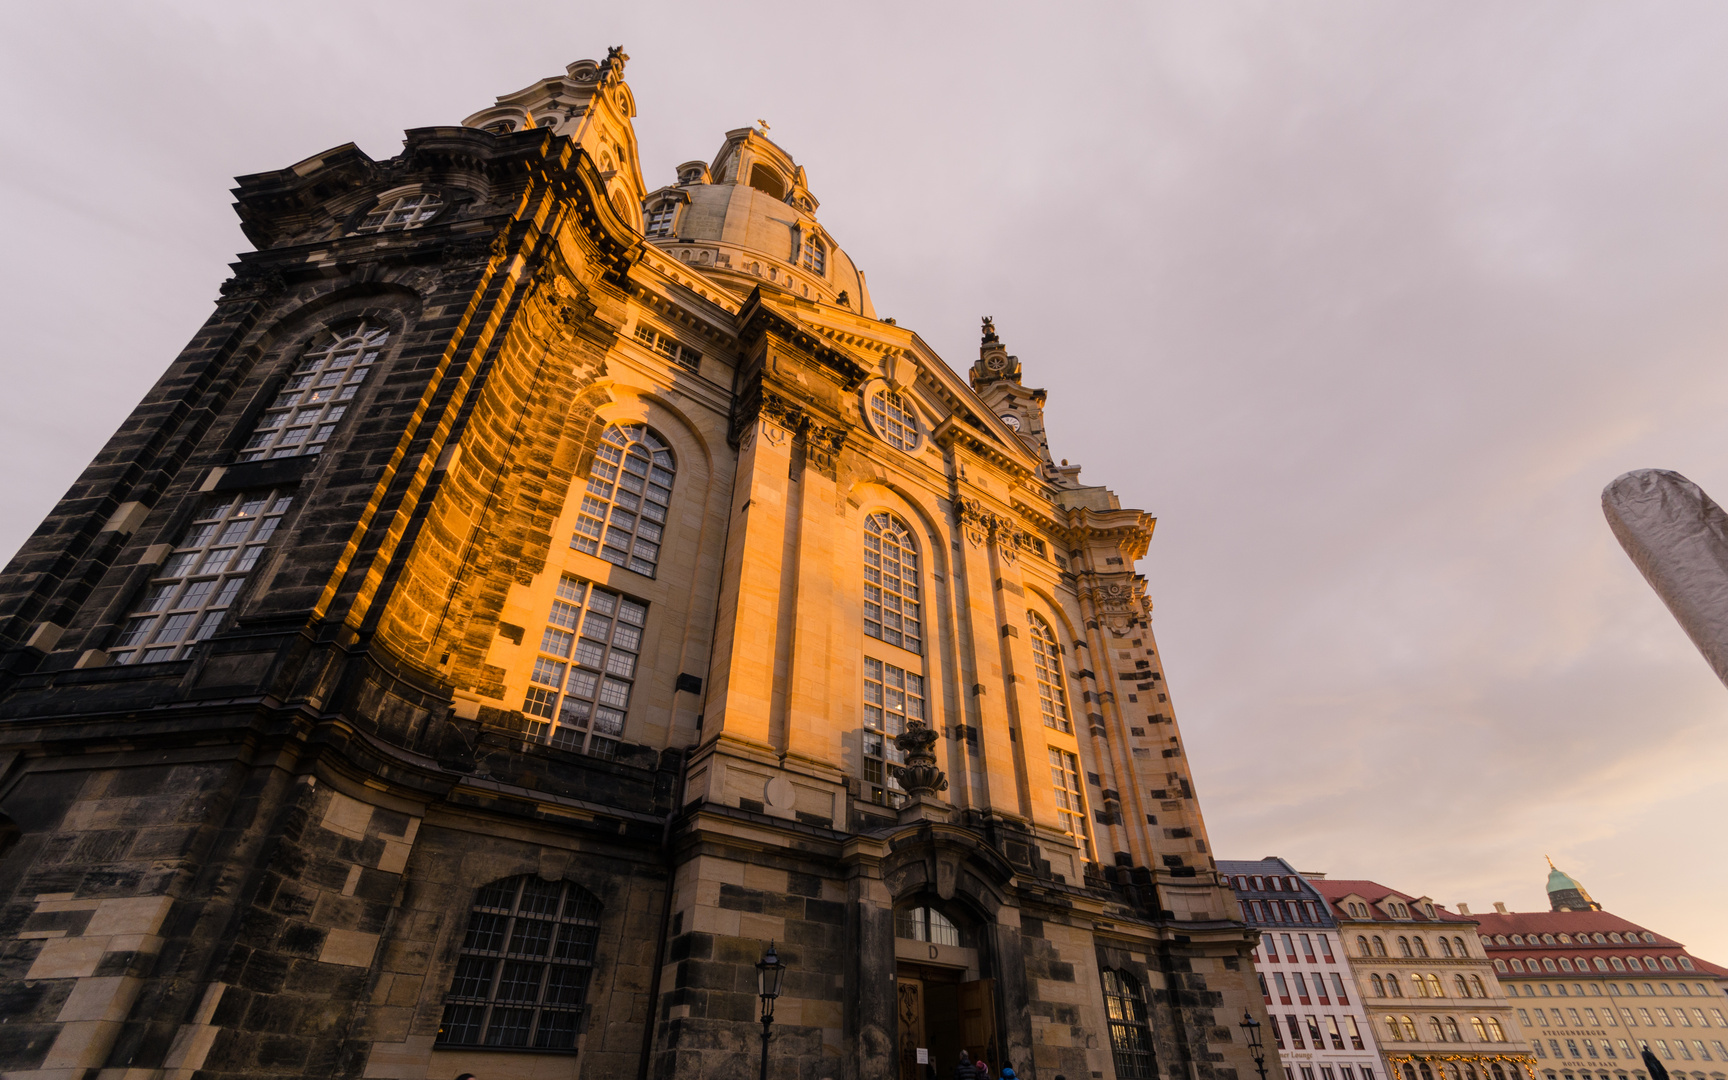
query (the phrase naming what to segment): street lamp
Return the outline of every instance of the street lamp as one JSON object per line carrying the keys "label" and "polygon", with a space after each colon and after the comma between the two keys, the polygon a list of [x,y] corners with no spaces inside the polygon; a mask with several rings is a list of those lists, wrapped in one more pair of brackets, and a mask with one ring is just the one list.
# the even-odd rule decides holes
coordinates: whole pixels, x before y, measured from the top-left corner
{"label": "street lamp", "polygon": [[785,966],[780,960],[771,941],[762,959],[755,964],[758,974],[759,996],[761,1000],[762,1046],[761,1069],[760,1074],[761,1080],[768,1080],[768,1048],[774,1011],[774,1003],[780,992]]}
{"label": "street lamp", "polygon": [[1245,1009],[1243,1021],[1239,1025],[1246,1032],[1246,1040],[1261,1080],[1265,1080],[1267,1073],[1261,1033],[1261,1024],[1253,1018]]}

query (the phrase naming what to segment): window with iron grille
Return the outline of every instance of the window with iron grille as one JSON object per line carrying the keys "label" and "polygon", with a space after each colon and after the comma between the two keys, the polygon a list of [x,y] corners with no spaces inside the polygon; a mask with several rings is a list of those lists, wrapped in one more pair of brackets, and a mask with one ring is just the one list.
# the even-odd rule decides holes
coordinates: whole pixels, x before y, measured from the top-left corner
{"label": "window with iron grille", "polygon": [[1143,997],[1137,981],[1131,975],[1105,968],[1102,975],[1116,1076],[1121,1080],[1156,1080],[1157,1074]]}
{"label": "window with iron grille", "polygon": [[572,541],[572,547],[647,576],[653,576],[658,561],[675,473],[673,454],[656,433],[641,424],[616,425],[606,429],[595,455]]}
{"label": "window with iron grille", "polygon": [[918,557],[909,528],[889,513],[870,514],[866,520],[865,555],[865,632],[869,636],[914,652],[921,652],[922,643]]}
{"label": "window with iron grille", "polygon": [[365,217],[356,232],[369,233],[406,230],[419,226],[432,219],[443,206],[441,198],[437,193],[423,192],[402,195],[381,204]]}
{"label": "window with iron grille", "polygon": [[577,884],[525,875],[494,882],[480,890],[473,905],[436,1040],[439,1045],[499,1047],[574,1052],[586,1009],[585,996],[593,969],[601,906],[598,899]]}
{"label": "window with iron grille", "polygon": [[899,393],[885,389],[874,392],[870,399],[870,415],[873,426],[881,438],[895,448],[908,452],[915,451],[920,444],[920,429],[915,411],[907,400]]}
{"label": "window with iron grille", "polygon": [[1063,732],[1073,732],[1065,693],[1061,660],[1061,648],[1048,624],[1035,612],[1028,610],[1027,615],[1034,661],[1035,673],[1044,725]]}
{"label": "window with iron grille", "polygon": [[238,454],[238,461],[320,454],[389,339],[389,329],[372,322],[358,321],[325,333],[315,340],[257,424],[253,434]]}
{"label": "window with iron grille", "polygon": [[1074,838],[1075,845],[1090,857],[1090,848],[1077,757],[1072,753],[1053,747],[1047,748],[1051,775],[1060,824],[1064,831]]}
{"label": "window with iron grille", "polygon": [[215,634],[292,502],[289,495],[274,491],[219,496],[208,501],[144,590],[108,651],[114,664],[166,662],[186,657],[193,645]]}
{"label": "window with iron grille", "polygon": [[904,732],[906,723],[911,720],[925,721],[925,689],[922,675],[867,656],[864,660],[864,730],[862,734],[863,778],[868,799],[877,804],[899,806],[904,800],[903,790],[893,776],[890,766],[904,763],[903,754],[893,742],[894,737]]}
{"label": "window with iron grille", "polygon": [[671,237],[677,209],[677,202],[666,201],[651,209],[648,213],[646,235],[653,238]]}
{"label": "window with iron grille", "polygon": [[566,574],[559,581],[522,709],[529,719],[529,736],[560,748],[607,758],[615,757],[626,719],[646,621],[646,605]]}

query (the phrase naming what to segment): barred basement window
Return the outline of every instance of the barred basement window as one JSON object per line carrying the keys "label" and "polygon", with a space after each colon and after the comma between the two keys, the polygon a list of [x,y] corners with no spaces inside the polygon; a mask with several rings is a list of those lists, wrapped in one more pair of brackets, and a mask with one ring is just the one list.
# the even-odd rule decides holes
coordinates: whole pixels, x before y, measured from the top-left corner
{"label": "barred basement window", "polygon": [[114,664],[167,662],[185,657],[193,645],[214,635],[291,503],[290,496],[272,491],[222,496],[207,503],[145,589],[109,650]]}
{"label": "barred basement window", "polygon": [[1053,787],[1061,827],[1074,839],[1076,847],[1080,849],[1090,858],[1090,845],[1086,828],[1085,813],[1078,762],[1075,755],[1057,748],[1047,748]]}
{"label": "barred basement window", "polygon": [[1048,624],[1035,612],[1028,610],[1027,614],[1038,690],[1043,721],[1046,726],[1064,732],[1072,732],[1063,682],[1060,646]]}
{"label": "barred basement window", "polygon": [[701,352],[679,344],[672,336],[639,322],[634,331],[634,336],[640,341],[669,359],[693,370],[700,370]]}
{"label": "barred basement window", "polygon": [[804,268],[812,271],[819,276],[825,274],[825,261],[826,251],[824,242],[810,231],[803,230],[801,261]]}
{"label": "barred basement window", "polygon": [[646,618],[646,606],[570,575],[561,576],[543,635],[522,710],[530,719],[530,736],[560,748],[608,758],[615,757],[627,714]]}
{"label": "barred basement window", "polygon": [[893,742],[893,737],[904,732],[908,720],[925,720],[925,687],[921,675],[867,656],[864,660],[864,730],[862,734],[863,777],[869,801],[882,805],[900,806],[905,795],[887,766],[904,764],[903,755]]}
{"label": "barred basement window", "polygon": [[867,516],[864,560],[865,594],[865,634],[912,652],[922,652],[918,558],[909,528],[890,514],[883,512]]}
{"label": "barred basement window", "polygon": [[646,235],[652,238],[668,237],[672,235],[673,223],[677,209],[677,202],[664,202],[648,211]]}
{"label": "barred basement window", "polygon": [[267,410],[237,458],[241,461],[320,454],[390,336],[387,328],[362,320],[334,330],[316,338]]}
{"label": "barred basement window", "polygon": [[474,903],[436,1040],[439,1045],[525,1048],[574,1052],[586,1010],[585,995],[592,973],[601,906],[597,898],[575,883],[547,881],[526,875],[494,882],[480,890]]}
{"label": "barred basement window", "polygon": [[405,230],[419,226],[434,217],[443,206],[441,198],[437,193],[423,192],[399,196],[387,203],[382,203],[366,217],[356,231],[360,233],[372,233]]}
{"label": "barred basement window", "polygon": [[1121,1080],[1156,1080],[1157,1074],[1143,997],[1136,981],[1130,975],[1109,969],[1103,969],[1102,975],[1116,1076]]}
{"label": "barred basement window", "polygon": [[674,458],[665,443],[643,424],[612,426],[603,435],[592,466],[571,546],[650,577],[656,570],[675,472]]}
{"label": "barred basement window", "polygon": [[920,429],[915,411],[901,394],[884,389],[874,393],[870,400],[870,418],[875,429],[881,438],[890,445],[909,453],[915,451],[920,444]]}

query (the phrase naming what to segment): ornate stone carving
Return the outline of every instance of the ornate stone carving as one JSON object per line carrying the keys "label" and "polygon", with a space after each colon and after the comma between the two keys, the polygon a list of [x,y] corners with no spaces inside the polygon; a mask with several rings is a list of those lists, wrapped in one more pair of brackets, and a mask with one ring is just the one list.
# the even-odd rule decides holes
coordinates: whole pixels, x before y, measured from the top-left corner
{"label": "ornate stone carving", "polygon": [[932,796],[947,789],[948,783],[944,773],[937,767],[935,755],[931,749],[940,736],[921,721],[910,719],[904,732],[894,737],[895,746],[906,756],[906,765],[893,767],[894,778],[911,799],[921,796]]}
{"label": "ornate stone carving", "polygon": [[958,514],[963,531],[968,541],[976,548],[987,540],[996,545],[1005,562],[1014,563],[1020,548],[1029,545],[1030,537],[1025,531],[1018,528],[1013,520],[985,508],[979,500],[967,499],[962,501]]}
{"label": "ornate stone carving", "polygon": [[249,267],[244,267],[220,286],[221,299],[225,301],[259,299],[269,299],[287,290],[287,282],[279,271],[272,269],[262,271]]}
{"label": "ornate stone carving", "polygon": [[1145,594],[1146,586],[1144,579],[1136,577],[1119,581],[1098,582],[1081,590],[1083,596],[1091,602],[1100,625],[1108,629],[1115,636],[1121,637],[1148,618],[1150,608]]}

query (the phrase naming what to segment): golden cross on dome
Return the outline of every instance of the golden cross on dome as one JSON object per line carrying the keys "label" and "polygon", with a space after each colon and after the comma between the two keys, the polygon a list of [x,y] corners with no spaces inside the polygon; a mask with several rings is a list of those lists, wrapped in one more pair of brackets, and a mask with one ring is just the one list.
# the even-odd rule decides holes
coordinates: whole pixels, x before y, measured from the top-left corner
{"label": "golden cross on dome", "polygon": [[770,126],[768,122],[758,117],[757,123],[765,134],[770,130]]}

